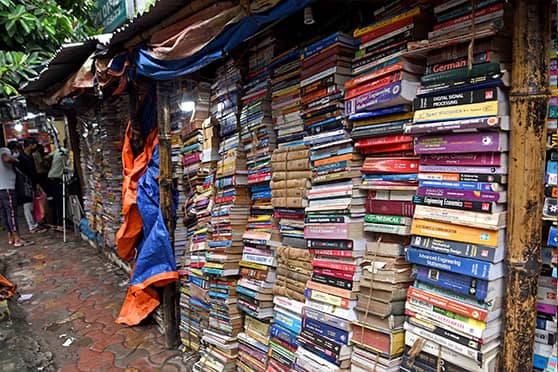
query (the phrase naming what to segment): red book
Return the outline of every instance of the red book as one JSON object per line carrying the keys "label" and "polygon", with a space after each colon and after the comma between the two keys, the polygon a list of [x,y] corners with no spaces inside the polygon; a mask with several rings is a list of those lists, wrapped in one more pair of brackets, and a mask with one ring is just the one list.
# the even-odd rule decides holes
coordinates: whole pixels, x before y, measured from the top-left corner
{"label": "red book", "polygon": [[345,96],[345,100],[353,98],[368,92],[372,90],[377,89],[390,84],[397,81],[401,80],[403,75],[400,70],[396,73],[382,77],[376,80],[370,81],[367,83],[350,89],[346,91]]}
{"label": "red book", "polygon": [[386,136],[373,138],[360,139],[356,141],[355,146],[357,148],[367,147],[398,143],[413,142],[413,136],[401,135],[390,135]]}
{"label": "red book", "polygon": [[[472,13],[450,20],[446,22],[434,25],[434,30],[437,30],[472,20]],[[503,3],[499,3],[477,11],[475,13],[475,17],[477,18],[499,10],[503,9],[504,5]]]}
{"label": "red book", "polygon": [[350,272],[346,272],[327,268],[321,268],[315,267],[317,268],[313,268],[313,272],[317,274],[328,276],[340,279],[347,280],[353,280],[355,276],[354,273]]}
{"label": "red book", "polygon": [[394,152],[400,152],[414,149],[413,148],[413,142],[407,142],[409,143],[390,144],[378,146],[362,148],[360,152],[363,154],[376,154],[387,153],[391,154]]}
{"label": "red book", "polygon": [[327,48],[321,52],[307,59],[304,59],[301,64],[301,70],[310,68],[315,65],[328,58],[334,55],[337,56],[353,58],[354,54],[354,49],[350,48],[340,45],[335,45],[335,46]]}
{"label": "red book", "polygon": [[363,164],[362,169],[363,174],[364,173],[418,173],[419,159],[403,159],[405,158],[398,159],[366,158]]}
{"label": "red book", "polygon": [[366,213],[376,214],[393,215],[400,216],[413,217],[414,213],[415,206],[412,201],[381,200],[380,200],[367,198],[366,203]]}
{"label": "red book", "polygon": [[312,254],[324,256],[345,257],[353,257],[353,251],[349,250],[334,250],[310,249],[310,253]]}
{"label": "red book", "polygon": [[354,88],[364,83],[394,72],[401,71],[403,68],[403,62],[397,62],[397,63],[390,65],[378,70],[357,77],[350,80],[345,83],[345,88],[350,89]]}
{"label": "red book", "polygon": [[403,333],[403,331],[392,331],[393,333],[376,329],[371,329],[353,322],[353,332],[351,340],[364,345],[373,350],[376,350],[391,356],[401,352],[404,346],[404,342],[401,337],[394,338],[395,335]]}
{"label": "red book", "polygon": [[313,259],[311,262],[312,265],[316,267],[325,268],[334,270],[338,270],[347,272],[352,274],[356,272],[357,266],[355,265],[346,264],[316,259]]}

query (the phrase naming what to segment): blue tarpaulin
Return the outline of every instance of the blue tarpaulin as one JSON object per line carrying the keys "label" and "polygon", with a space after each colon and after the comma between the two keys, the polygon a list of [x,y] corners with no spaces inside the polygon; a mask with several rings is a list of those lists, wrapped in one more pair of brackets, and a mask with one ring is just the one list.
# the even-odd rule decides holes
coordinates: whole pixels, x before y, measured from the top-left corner
{"label": "blue tarpaulin", "polygon": [[140,46],[136,51],[135,58],[137,73],[158,80],[167,80],[190,74],[199,70],[211,63],[223,57],[247,38],[253,35],[263,28],[271,23],[288,16],[310,4],[311,0],[287,0],[282,2],[267,12],[251,14],[243,18],[237,23],[227,26],[221,33],[195,54],[187,58],[179,60],[167,61],[160,60],[151,56],[145,45]]}

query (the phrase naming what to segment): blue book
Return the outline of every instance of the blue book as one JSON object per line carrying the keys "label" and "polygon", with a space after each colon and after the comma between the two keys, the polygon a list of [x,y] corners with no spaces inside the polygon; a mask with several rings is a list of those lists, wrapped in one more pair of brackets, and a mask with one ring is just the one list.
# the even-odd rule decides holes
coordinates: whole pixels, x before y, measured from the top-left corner
{"label": "blue book", "polygon": [[498,184],[485,182],[466,182],[448,181],[426,180],[419,180],[419,187],[430,187],[439,188],[454,189],[476,191],[485,191],[496,192],[500,191],[500,187]]}
{"label": "blue book", "polygon": [[304,48],[302,54],[304,59],[306,59],[339,41],[340,41],[353,47],[354,43],[354,39],[351,37],[341,32],[337,32],[322,39]]}
{"label": "blue book", "polygon": [[206,288],[207,281],[202,279],[195,276],[191,276],[191,275],[188,277],[190,282],[202,288]]}
{"label": "blue book", "polygon": [[392,181],[414,181],[418,180],[418,174],[363,174],[362,177],[363,180],[371,180]]}
{"label": "blue book", "polygon": [[543,370],[546,368],[548,361],[548,357],[546,357],[536,354],[534,354],[533,363],[533,367],[539,369]]}
{"label": "blue book", "polygon": [[312,332],[324,337],[328,338],[339,343],[348,344],[350,337],[350,332],[345,331],[314,320],[306,317],[303,320],[303,329],[307,329]]}
{"label": "blue book", "polygon": [[308,129],[310,129],[318,127],[331,123],[343,120],[345,118],[342,116],[336,116],[338,117],[334,117],[323,120],[319,122],[314,123],[305,127]]}
{"label": "blue book", "polygon": [[489,280],[494,280],[504,276],[504,267],[502,262],[495,264],[489,262],[476,260],[468,258],[444,254],[426,250],[410,247],[406,249],[406,260],[412,263],[425,266],[473,277],[478,279]]}
{"label": "blue book", "polygon": [[552,319],[546,319],[538,317],[536,319],[536,328],[539,329],[544,330],[548,330],[550,331],[556,328]]}
{"label": "blue book", "polygon": [[351,121],[356,121],[368,119],[386,115],[404,112],[409,112],[409,105],[397,105],[395,106],[389,107],[376,110],[366,111],[368,112],[361,112],[349,115],[348,119]]}
{"label": "blue book", "polygon": [[270,333],[272,337],[275,337],[281,340],[286,342],[291,345],[297,346],[296,334],[294,334],[281,326],[277,324],[275,324],[271,326]]}
{"label": "blue book", "polygon": [[547,245],[551,247],[557,247],[557,226],[553,225],[552,225],[549,230]]}
{"label": "blue book", "polygon": [[413,269],[414,278],[418,281],[426,283],[435,286],[443,288],[465,295],[471,296],[483,301],[487,298],[489,286],[487,281],[435,269],[423,266],[415,266]]}
{"label": "blue book", "polygon": [[209,241],[208,243],[209,247],[214,248],[224,247],[228,247],[232,246],[232,240],[222,240],[220,241]]}
{"label": "blue book", "polygon": [[251,290],[245,287],[238,285],[236,288],[237,292],[252,298],[256,298],[259,292]]}
{"label": "blue book", "polygon": [[298,334],[301,330],[302,324],[301,320],[295,317],[275,309],[274,312],[274,322],[279,325],[290,331]]}

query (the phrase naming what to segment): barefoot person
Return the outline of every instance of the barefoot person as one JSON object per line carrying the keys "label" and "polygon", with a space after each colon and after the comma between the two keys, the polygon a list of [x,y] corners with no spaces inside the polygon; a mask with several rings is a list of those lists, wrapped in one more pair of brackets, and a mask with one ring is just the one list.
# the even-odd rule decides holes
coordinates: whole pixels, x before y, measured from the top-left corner
{"label": "barefoot person", "polygon": [[13,166],[18,160],[14,157],[9,149],[5,147],[0,147],[0,204],[5,225],[8,232],[8,236],[9,244],[19,247],[33,243],[31,242],[27,242],[21,238],[18,232],[17,213],[17,203],[15,190],[16,176]]}

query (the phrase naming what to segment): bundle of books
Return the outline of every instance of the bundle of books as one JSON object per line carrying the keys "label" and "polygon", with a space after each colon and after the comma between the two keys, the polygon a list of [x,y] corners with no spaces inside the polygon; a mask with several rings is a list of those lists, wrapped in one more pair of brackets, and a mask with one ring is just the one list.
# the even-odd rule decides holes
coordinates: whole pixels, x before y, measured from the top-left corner
{"label": "bundle of books", "polygon": [[[355,30],[353,34],[358,39],[358,47],[353,60],[353,78],[345,83],[345,104],[352,126],[351,135],[359,152],[366,156],[361,169],[362,177],[362,189],[368,190],[364,231],[369,232],[367,249],[358,298],[358,321],[353,324],[353,370],[366,370],[372,362],[379,370],[393,370],[399,367],[404,347],[403,314],[407,290],[410,283],[411,266],[405,262],[401,247],[408,243],[414,207],[412,200],[418,181],[418,159],[413,152],[413,138],[403,134],[404,125],[411,122],[413,115],[410,104],[416,95],[418,84],[418,74],[424,71],[424,63],[419,59],[408,59],[401,56],[407,50],[407,42],[426,36],[428,13],[422,6],[415,3],[396,6],[390,2],[375,12],[376,22]],[[378,354],[382,357],[375,360],[374,355]]]}
{"label": "bundle of books", "polygon": [[[405,342],[409,351],[417,342],[423,345],[421,353],[407,351],[402,363],[406,370],[426,369],[435,370],[438,364],[433,361],[442,359],[445,365],[456,366],[473,371],[484,371],[497,369],[501,338],[505,246],[507,162],[509,115],[507,88],[509,82],[506,62],[510,60],[509,51],[498,55],[498,59],[472,64],[471,69],[466,66],[469,44],[463,43],[433,53],[435,60],[427,57],[426,73],[421,78],[421,86],[414,104],[413,124],[406,127],[406,133],[415,136],[414,151],[419,157],[419,187],[414,198],[415,210],[411,231],[412,237],[411,245],[406,252],[407,261],[414,263],[415,284],[409,289],[406,307]],[[475,45],[491,45],[483,40],[476,40]],[[444,64],[443,71],[433,67],[437,64]],[[489,50],[480,50],[483,55],[491,55]],[[465,60],[465,67],[461,67],[459,60]],[[445,61],[438,59],[443,55],[447,56]]]}
{"label": "bundle of books", "polygon": [[272,70],[271,89],[272,99],[271,103],[273,126],[277,134],[277,143],[279,146],[292,144],[301,141],[304,135],[304,128],[302,119],[300,115],[300,69],[301,65],[300,56],[300,50],[296,48],[287,51],[273,58],[269,66]]}
{"label": "bundle of books", "polygon": [[236,289],[239,294],[239,308],[253,319],[252,323],[257,324],[257,338],[249,330],[248,320],[242,334],[238,368],[245,371],[252,370],[265,370],[267,366],[267,358],[249,358],[267,352],[269,348],[269,323],[273,315],[272,290],[275,277],[274,271],[277,264],[275,249],[279,242],[278,229],[273,217],[273,208],[271,202],[271,156],[275,146],[275,134],[272,127],[271,110],[270,72],[268,66],[274,54],[274,38],[267,37],[252,48],[249,56],[248,71],[244,88],[245,94],[242,99],[243,105],[241,120],[242,132],[241,136],[247,156],[248,182],[250,186],[252,205],[243,238],[244,245],[241,266],[252,270],[250,272],[244,271]]}

